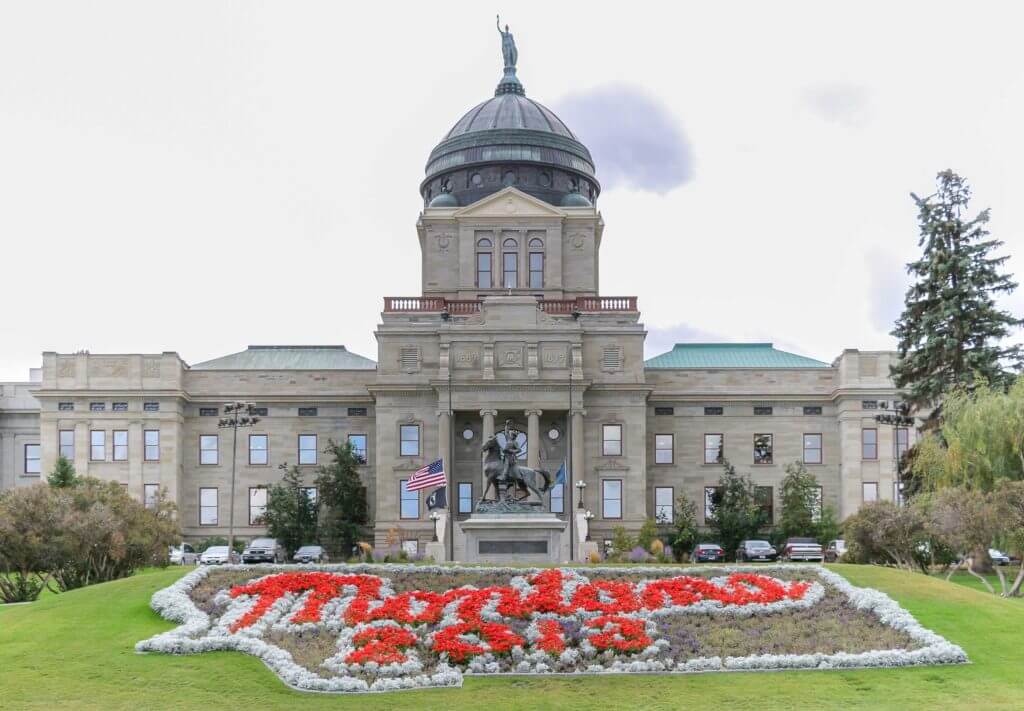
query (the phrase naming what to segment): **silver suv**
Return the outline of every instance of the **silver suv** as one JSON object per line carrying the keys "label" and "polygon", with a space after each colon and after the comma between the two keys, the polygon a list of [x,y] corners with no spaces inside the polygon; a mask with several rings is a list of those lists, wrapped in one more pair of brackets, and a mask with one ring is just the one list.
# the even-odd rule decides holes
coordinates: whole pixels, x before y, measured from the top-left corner
{"label": "silver suv", "polygon": [[243,551],[241,560],[245,563],[283,563],[286,559],[285,549],[274,538],[257,538],[250,542]]}

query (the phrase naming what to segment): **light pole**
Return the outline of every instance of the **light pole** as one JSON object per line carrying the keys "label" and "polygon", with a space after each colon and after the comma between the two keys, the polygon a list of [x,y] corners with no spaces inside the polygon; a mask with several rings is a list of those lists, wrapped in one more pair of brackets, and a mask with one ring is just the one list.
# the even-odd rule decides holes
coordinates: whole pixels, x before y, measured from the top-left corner
{"label": "light pole", "polygon": [[894,455],[896,462],[896,475],[897,479],[896,496],[896,505],[901,506],[903,502],[902,481],[902,457],[899,447],[899,428],[908,428],[908,440],[907,444],[909,448],[909,428],[914,425],[914,418],[909,414],[910,410],[908,403],[902,403],[894,406],[895,412],[891,414],[880,414],[875,417],[876,423],[893,426]]}
{"label": "light pole", "polygon": [[254,426],[260,419],[254,415],[254,405],[250,402],[237,401],[225,404],[224,409],[225,417],[220,419],[217,426],[222,429],[233,429],[230,497],[229,504],[229,531],[228,558],[229,564],[233,553],[234,533],[234,523],[237,441],[238,429]]}
{"label": "light pole", "polygon": [[584,519],[587,523],[587,531],[585,541],[591,541],[590,534],[590,521],[594,519],[595,517],[591,511],[587,510],[584,515]]}
{"label": "light pole", "polygon": [[579,480],[575,485],[579,492],[579,496],[577,508],[582,510],[584,507],[584,491],[587,485],[585,481]]}
{"label": "light pole", "polygon": [[438,539],[436,523],[442,517],[437,511],[433,511],[429,517],[433,524],[433,533],[432,542],[437,543]]}

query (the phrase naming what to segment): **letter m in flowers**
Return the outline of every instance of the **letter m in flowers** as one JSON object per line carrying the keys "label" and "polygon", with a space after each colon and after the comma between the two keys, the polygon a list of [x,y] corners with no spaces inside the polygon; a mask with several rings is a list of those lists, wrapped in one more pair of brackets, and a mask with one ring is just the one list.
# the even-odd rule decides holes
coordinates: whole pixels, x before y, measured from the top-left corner
{"label": "letter m in flowers", "polygon": [[381,583],[380,577],[363,575],[341,575],[318,572],[271,575],[248,584],[232,588],[229,594],[233,599],[244,595],[256,597],[256,602],[250,610],[230,625],[230,632],[234,633],[255,623],[279,600],[288,594],[310,593],[301,610],[292,617],[294,623],[319,622],[322,607],[334,598],[344,595],[347,588],[352,589],[358,598],[374,598],[378,596]]}

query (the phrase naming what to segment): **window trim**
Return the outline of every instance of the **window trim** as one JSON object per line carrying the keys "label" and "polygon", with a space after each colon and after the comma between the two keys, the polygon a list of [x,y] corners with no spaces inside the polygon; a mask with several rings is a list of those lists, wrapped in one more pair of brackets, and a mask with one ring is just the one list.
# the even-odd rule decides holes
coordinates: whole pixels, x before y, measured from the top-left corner
{"label": "window trim", "polygon": [[[862,461],[878,461],[878,428],[866,428],[862,427],[861,430],[861,457]],[[874,433],[874,440],[871,446],[874,447],[874,456],[870,457],[865,456],[865,448],[867,444],[865,440],[865,433],[870,431]]]}
{"label": "window trim", "polygon": [[[156,507],[156,498],[158,497],[160,485],[157,483],[144,483],[143,490],[143,503],[145,508],[152,509]],[[151,507],[148,502],[148,496],[147,492],[151,486],[155,488],[153,499],[154,497],[154,503]]]}
{"label": "window trim", "polygon": [[[119,462],[126,462],[129,458],[129,445],[128,430],[121,429],[112,430],[112,461]],[[117,440],[117,435],[122,432],[124,436],[124,445],[118,445]],[[123,447],[123,456],[119,457],[118,454],[118,447]]]}
{"label": "window trim", "polygon": [[[297,466],[318,466],[319,443],[318,436],[316,433],[307,433],[298,433],[296,442],[297,444]],[[314,443],[313,450],[314,462],[302,462],[302,451],[310,451],[308,448],[304,450],[302,447],[302,437],[314,437]]]}
{"label": "window trim", "polygon": [[[346,436],[346,441],[351,444],[353,437],[362,437],[364,440],[364,444],[362,458],[361,465],[367,465],[369,462],[368,458],[369,446],[369,439],[367,433],[351,433]],[[356,451],[354,447],[353,449],[354,453]]]}
{"label": "window trim", "polygon": [[[23,474],[31,476],[41,476],[42,472],[42,449],[40,443],[25,443],[23,446]],[[30,447],[37,447],[37,456],[30,458],[27,454]],[[33,460],[38,468],[38,471],[29,471],[28,462]]]}
{"label": "window trim", "polygon": [[[877,481],[862,481],[862,504],[878,502],[880,493],[879,486]],[[870,501],[865,498],[865,487],[870,485],[874,487],[874,498]]]}
{"label": "window trim", "polygon": [[[550,512],[556,514],[565,514],[565,483],[552,483],[549,498],[549,504]],[[557,511],[555,508],[555,501],[557,500],[561,502],[560,507]],[[555,497],[554,495],[557,486],[561,496]]]}
{"label": "window trim", "polygon": [[[620,457],[625,456],[624,451],[624,427],[622,423],[610,422],[612,423],[602,423],[601,428],[602,440],[602,456],[607,457]],[[605,435],[607,428],[618,428],[618,440],[609,440]],[[607,443],[618,441],[618,452],[609,453],[607,450]]]}
{"label": "window trim", "polygon": [[[602,519],[613,520],[623,520],[624,501],[623,478],[609,478],[601,480],[601,505]],[[619,494],[618,498],[619,512],[619,516],[608,516],[606,512],[606,501],[617,499],[610,499],[606,494],[606,485],[612,482],[617,482],[619,486]]]}
{"label": "window trim", "polygon": [[[654,464],[657,466],[667,466],[674,465],[674,433],[657,433],[656,431],[654,439]],[[658,447],[658,437],[668,437],[669,439],[670,445],[668,449]],[[658,453],[668,451],[669,455],[669,460],[665,462],[658,461]]]}
{"label": "window trim", "polygon": [[[198,525],[202,527],[210,527],[219,525],[219,487],[199,487],[198,504],[197,508],[198,518]],[[213,507],[215,513],[214,522],[210,523],[203,523],[203,509],[212,507],[203,505],[203,491],[207,491],[211,490],[214,491],[216,503]]]}
{"label": "window trim", "polygon": [[[537,248],[531,247],[531,250],[528,254],[527,272],[528,276],[528,288],[533,289],[541,289],[545,288],[545,263],[546,259],[543,247]],[[535,270],[533,267],[533,261],[534,257],[538,257],[540,262],[540,268]],[[539,274],[539,283],[535,284],[533,278],[535,274]]]}
{"label": "window trim", "polygon": [[267,505],[269,502],[269,487],[265,486],[250,486],[249,488],[248,508],[249,526],[265,526],[265,523],[260,523],[254,522],[253,513],[253,502],[252,500],[253,492],[261,490],[265,492],[264,496],[263,513],[265,516]]}
{"label": "window trim", "polygon": [[[403,484],[407,486],[409,479],[399,479],[399,520],[419,520],[421,516],[420,490],[403,492]],[[416,516],[405,516],[404,505],[405,501],[415,501],[416,505]],[[403,494],[412,495],[408,498],[403,498]]]}
{"label": "window trim", "polygon": [[[160,450],[161,446],[160,441],[160,429],[145,429],[143,432],[143,462],[160,462]],[[147,440],[147,435],[150,433],[156,433],[156,443],[151,445]],[[156,447],[156,458],[150,458],[149,456],[149,447]]]}
{"label": "window trim", "polygon": [[[250,433],[247,440],[248,450],[248,466],[269,466],[269,434],[265,433]],[[262,450],[255,450],[256,451],[263,451],[266,460],[262,463],[253,462],[253,458],[252,456],[254,449],[252,445],[254,437],[260,437],[264,438],[265,446]]]}
{"label": "window trim", "polygon": [[[73,462],[75,457],[75,429],[62,429],[58,431],[58,456],[64,456],[68,461]],[[68,446],[62,442],[62,438],[65,433],[69,433],[71,437],[71,442]],[[70,447],[70,457],[64,451],[65,447]]]}
{"label": "window trim", "polygon": [[[674,486],[655,486],[654,491],[654,518],[657,525],[669,525],[673,523],[674,519],[674,503],[675,499]],[[670,492],[669,504],[667,504],[669,511],[669,516],[667,521],[663,521],[659,519],[659,506],[663,508],[664,504],[658,505],[658,492],[666,490]]]}
{"label": "window trim", "polygon": [[[510,237],[502,240],[501,251],[501,289],[518,289],[520,272],[519,267],[519,257],[520,243],[515,239]],[[506,269],[506,257],[511,257],[514,262],[514,269],[510,270]],[[513,274],[513,283],[510,287],[507,282],[507,274]]]}
{"label": "window trim", "polygon": [[[199,437],[198,449],[199,459],[199,466],[219,466],[219,434],[200,434]],[[215,438],[216,444],[216,449],[203,449],[203,439],[207,437],[211,437]],[[203,451],[214,451],[216,454],[216,461],[204,463],[203,460]]]}
{"label": "window trim", "polygon": [[[824,444],[823,433],[819,432],[802,433],[802,460],[805,465],[810,466],[818,466],[824,464]],[[816,450],[818,453],[818,461],[814,462],[808,461],[806,456],[808,451],[806,444],[806,437],[813,436],[818,437],[818,446]],[[816,448],[811,448],[812,452]]]}
{"label": "window trim", "polygon": [[[724,445],[724,433],[703,433],[703,445],[702,464],[705,466],[720,466],[725,458]],[[707,461],[707,452],[709,451],[707,445],[707,440],[708,436],[719,437],[719,454],[717,459],[711,462]]]}
{"label": "window trim", "polygon": [[713,503],[714,492],[718,492],[722,487],[713,485],[712,486],[704,485],[704,505],[703,509],[705,526],[709,521],[714,519],[713,512],[709,513],[708,505],[709,503],[708,493],[709,491],[713,492],[711,502]]}
{"label": "window trim", "polygon": [[[906,427],[895,427],[893,430],[893,452],[894,462],[898,462],[903,454],[904,455],[910,450],[910,428]],[[903,451],[901,456],[900,449],[900,433],[905,434],[905,441]]]}
{"label": "window trim", "polygon": [[[407,422],[399,424],[398,440],[399,448],[399,457],[411,458],[420,457],[422,452],[422,429],[420,423],[416,422],[412,423]],[[402,439],[403,429],[407,427],[412,427],[416,428],[416,453],[408,454],[403,453],[403,443],[410,440],[406,440]]]}
{"label": "window trim", "polygon": [[[105,430],[99,429],[101,430],[90,430],[90,435],[89,440],[90,444],[89,461],[101,462],[106,460],[106,445]],[[93,436],[96,432],[102,435],[102,443],[95,446]],[[102,448],[102,456],[98,458],[94,456],[96,447]]]}
{"label": "window trim", "polygon": [[[468,514],[472,513],[473,505],[473,483],[470,481],[461,481],[457,483],[456,493],[457,491],[457,505],[456,510],[457,514]],[[462,494],[464,485],[469,487],[468,506],[467,510],[462,510],[462,503],[464,499]]]}
{"label": "window trim", "polygon": [[[752,465],[757,466],[774,466],[774,433],[761,433],[754,433],[753,437],[752,456]],[[768,448],[767,461],[757,461],[757,444],[758,438],[768,437]]]}
{"label": "window trim", "polygon": [[[481,289],[490,289],[494,288],[494,274],[493,272],[494,260],[493,246],[481,246],[482,239],[477,241],[475,257],[475,287]],[[488,267],[487,271],[481,268],[481,257],[487,257]],[[480,277],[485,274],[487,275],[488,283],[487,285],[482,284]],[[485,241],[490,245],[490,240]]]}

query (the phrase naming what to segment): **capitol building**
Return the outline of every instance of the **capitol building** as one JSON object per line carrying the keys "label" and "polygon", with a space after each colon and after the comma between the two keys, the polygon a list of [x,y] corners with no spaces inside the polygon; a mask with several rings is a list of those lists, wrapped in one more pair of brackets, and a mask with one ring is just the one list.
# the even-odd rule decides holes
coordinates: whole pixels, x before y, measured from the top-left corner
{"label": "capitol building", "polygon": [[[373,358],[338,346],[257,345],[204,362],[187,363],[176,353],[45,353],[29,381],[0,383],[0,489],[43,482],[62,453],[80,474],[118,482],[141,500],[151,501],[161,489],[175,503],[186,540],[227,534],[231,508],[237,537],[250,538],[266,532],[259,524],[268,486],[280,480],[279,463],[297,464],[311,486],[329,440],[351,442],[362,458],[375,543],[381,544],[392,530],[409,552],[423,552],[435,533],[424,491],[407,491],[409,477],[435,459],[443,459],[450,483],[451,553],[458,560],[483,560],[463,529],[483,491],[481,445],[510,421],[521,433],[524,466],[554,473],[565,463],[568,479],[545,494],[544,509],[567,524],[577,511],[589,511],[591,540],[608,541],[617,525],[635,532],[647,518],[670,523],[680,494],[698,503],[700,524],[725,458],[753,480],[771,521],[778,519],[785,466],[801,459],[821,484],[821,500],[845,518],[866,501],[895,498],[898,454],[912,443],[914,432],[877,424],[875,417],[900,399],[888,375],[896,353],[846,349],[829,363],[777,349],[770,343],[682,343],[645,361],[641,295],[608,295],[600,292],[601,243],[617,237],[600,212],[601,176],[588,149],[551,110],[528,96],[507,55],[505,72],[493,95],[465,112],[429,154],[419,190],[424,204],[415,222],[423,278],[419,295],[384,296]],[[260,422],[237,433],[235,498],[231,498],[232,431],[217,428],[226,402],[254,402]],[[578,555],[568,544],[553,559]]]}

